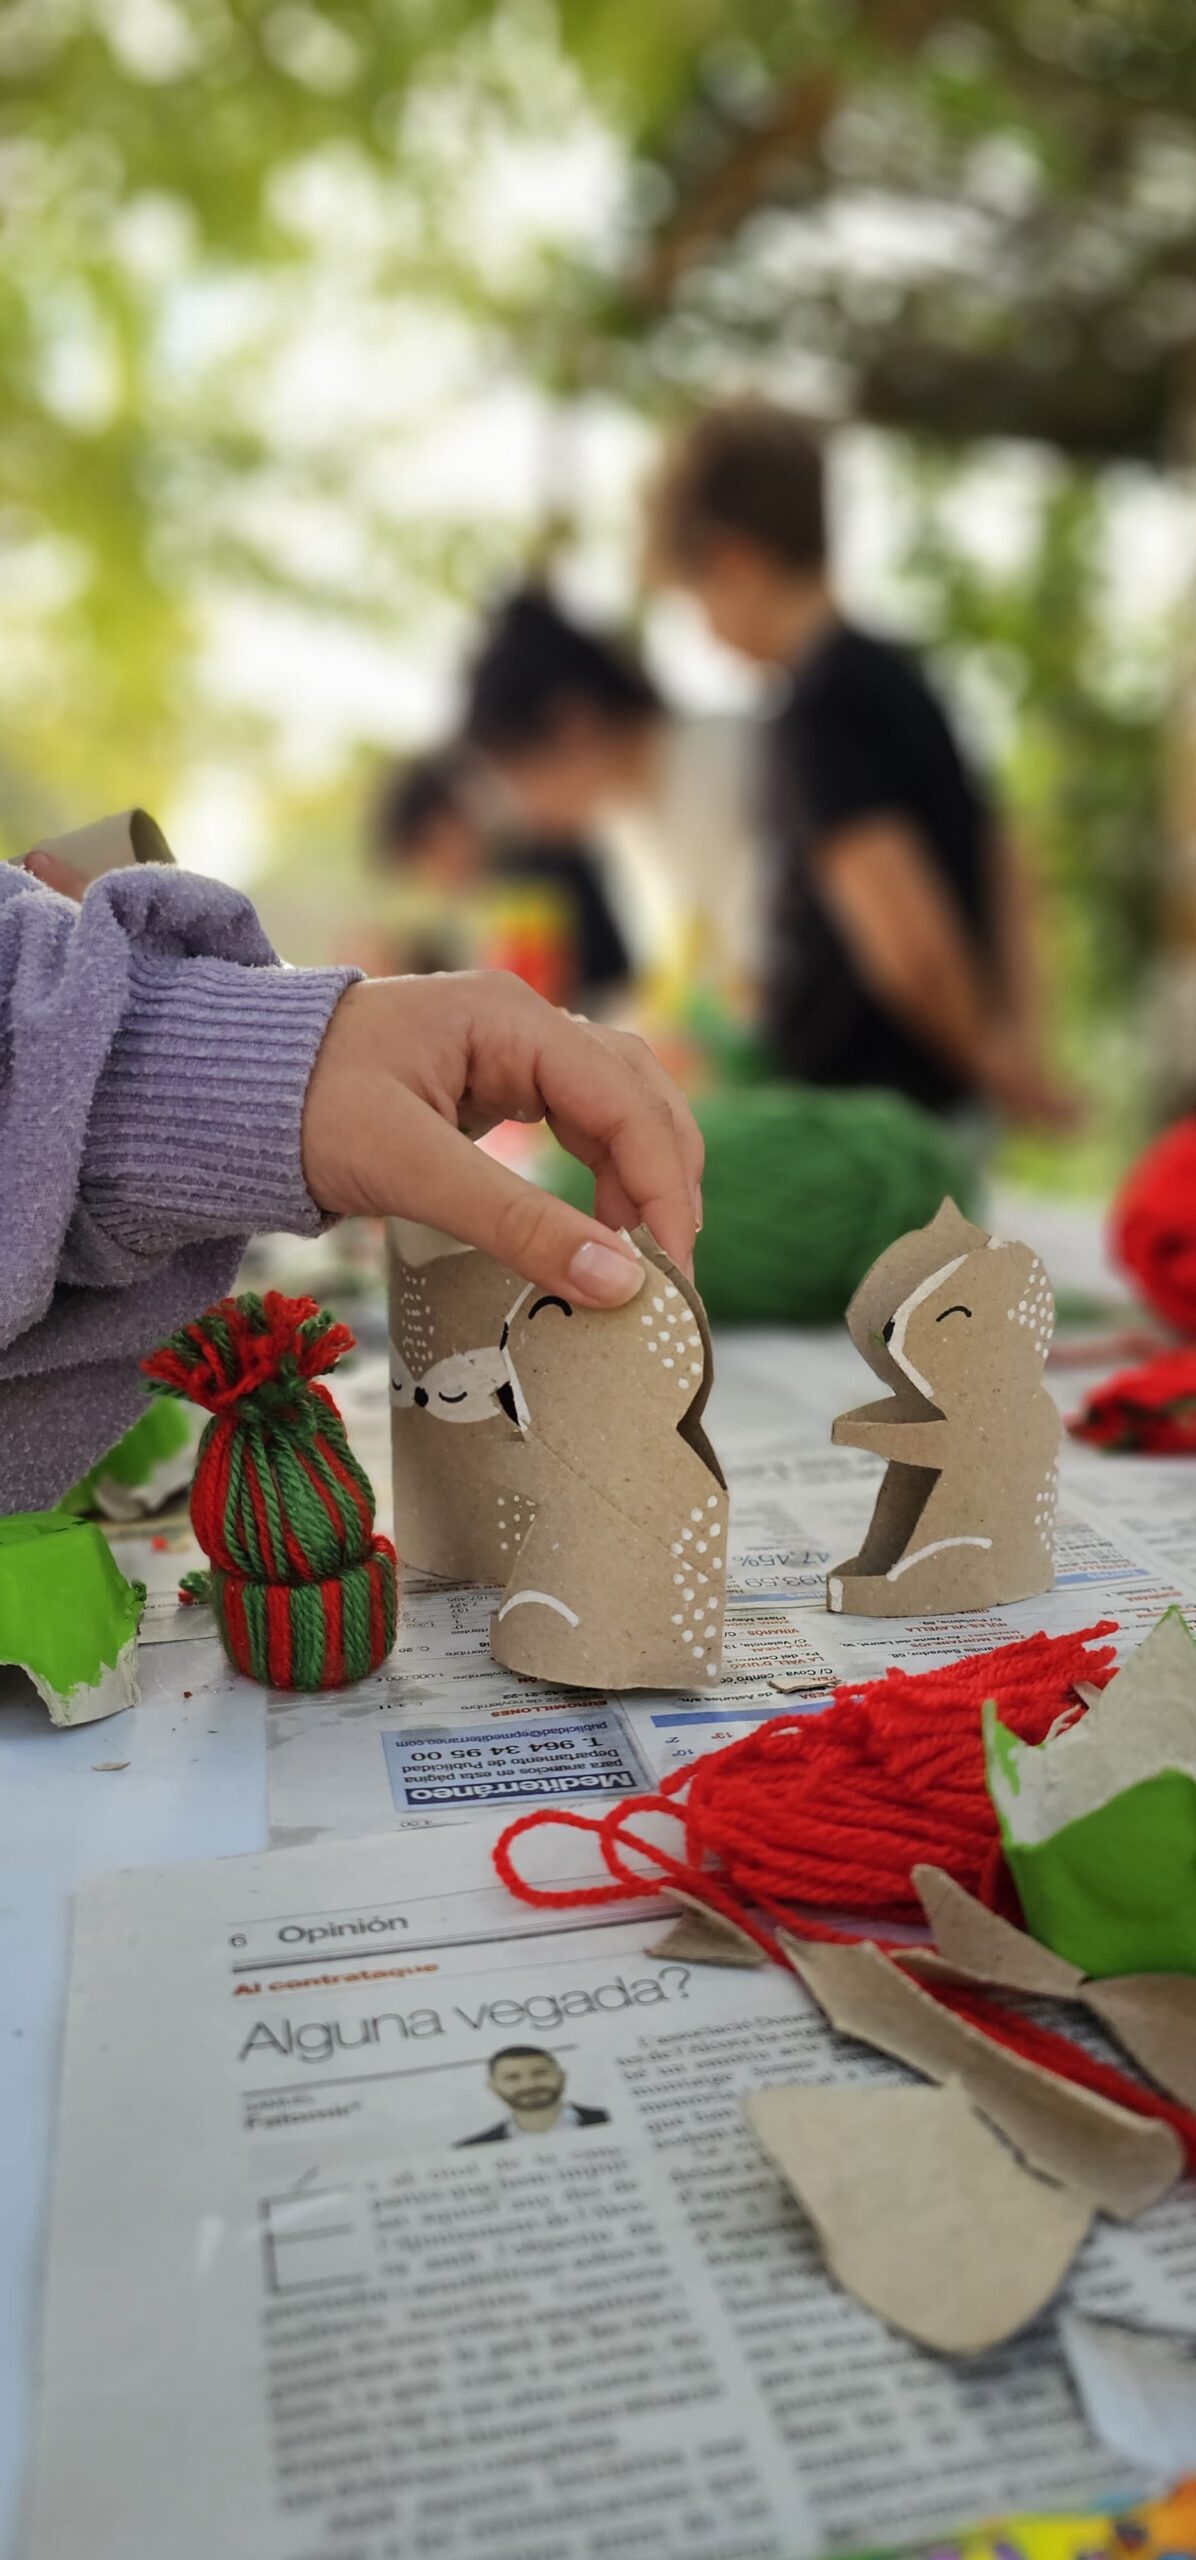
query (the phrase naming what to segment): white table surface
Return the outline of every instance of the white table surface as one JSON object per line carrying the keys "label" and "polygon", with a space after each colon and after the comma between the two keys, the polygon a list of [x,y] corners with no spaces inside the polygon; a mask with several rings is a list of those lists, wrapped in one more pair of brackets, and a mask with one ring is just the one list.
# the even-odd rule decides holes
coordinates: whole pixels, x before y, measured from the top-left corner
{"label": "white table surface", "polygon": [[[71,1898],[80,1881],[103,1871],[257,1852],[267,1844],[265,1694],[248,1681],[225,1693],[196,1686],[213,1657],[211,1646],[174,1643],[142,1648],[142,1704],[114,1718],[75,1730],[56,1730],[22,1676],[0,1670],[0,2244],[0,2553],[16,2555],[17,2516],[37,2366],[38,2317],[69,1957]],[[845,1361],[850,1389],[853,1354],[841,1330],[829,1335],[743,1334],[722,1341],[711,1423],[717,1441],[719,1411],[740,1417],[754,1403],[782,1428],[789,1411],[838,1410]],[[1095,1286],[1099,1273],[1092,1212],[1028,1215],[1020,1202],[1017,1226],[1006,1208],[1001,1229],[1025,1234],[1044,1251],[1058,1287]],[[124,1770],[102,1771],[104,1761],[129,1762]]]}

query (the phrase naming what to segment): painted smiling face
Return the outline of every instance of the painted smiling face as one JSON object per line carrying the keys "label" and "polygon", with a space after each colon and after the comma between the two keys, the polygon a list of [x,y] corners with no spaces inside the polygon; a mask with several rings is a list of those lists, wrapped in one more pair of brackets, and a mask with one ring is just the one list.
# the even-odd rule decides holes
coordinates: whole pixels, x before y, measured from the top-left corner
{"label": "painted smiling face", "polygon": [[[500,1511],[496,1493],[516,1494],[525,1473],[523,1435],[516,1426],[514,1393],[500,1339],[505,1319],[522,1286],[519,1276],[479,1254],[448,1245],[413,1256],[408,1235],[392,1228],[390,1262],[390,1391],[396,1543],[404,1562],[457,1580],[502,1582],[510,1566],[516,1508],[523,1526],[524,1510],[511,1501]],[[470,1430],[440,1429],[444,1423],[472,1425]]]}
{"label": "painted smiling face", "polygon": [[392,1407],[400,1411],[426,1411],[432,1419],[452,1423],[475,1423],[493,1420],[500,1410],[512,1418],[512,1398],[506,1361],[500,1348],[487,1346],[447,1354],[416,1376],[396,1346],[391,1344],[390,1390]]}
{"label": "painted smiling face", "polygon": [[941,1409],[950,1411],[964,1398],[975,1396],[982,1375],[991,1377],[993,1394],[1000,1395],[1022,1376],[1036,1378],[1047,1355],[1053,1320],[1053,1301],[1042,1263],[1027,1245],[994,1240],[985,1247],[951,1258],[916,1287],[890,1320],[884,1334],[890,1356],[907,1379]]}

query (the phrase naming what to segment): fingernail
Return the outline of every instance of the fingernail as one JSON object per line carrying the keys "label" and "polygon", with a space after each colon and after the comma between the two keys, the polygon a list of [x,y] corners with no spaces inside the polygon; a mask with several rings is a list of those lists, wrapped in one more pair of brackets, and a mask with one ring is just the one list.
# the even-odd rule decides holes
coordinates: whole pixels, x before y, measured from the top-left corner
{"label": "fingernail", "polygon": [[693,1204],[695,1228],[698,1233],[702,1230],[703,1222],[703,1200],[701,1183],[694,1185]]}
{"label": "fingernail", "polygon": [[568,1281],[581,1293],[600,1304],[614,1306],[625,1303],[638,1293],[644,1282],[645,1266],[642,1260],[596,1242],[588,1241],[577,1248],[569,1264]]}

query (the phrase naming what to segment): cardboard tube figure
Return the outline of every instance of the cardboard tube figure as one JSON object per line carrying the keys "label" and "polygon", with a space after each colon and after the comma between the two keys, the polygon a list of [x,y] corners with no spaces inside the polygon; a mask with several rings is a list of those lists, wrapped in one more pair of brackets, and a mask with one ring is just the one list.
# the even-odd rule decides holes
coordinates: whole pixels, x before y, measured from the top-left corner
{"label": "cardboard tube figure", "polygon": [[145,810],[133,808],[102,818],[56,838],[42,838],[31,850],[54,855],[89,881],[119,869],[143,863],[174,865],[174,854],[156,821]]}
{"label": "cardboard tube figure", "polygon": [[491,1651],[506,1667],[529,1676],[584,1689],[709,1689],[720,1677],[728,1510],[726,1483],[699,1421],[712,1382],[709,1333],[697,1293],[642,1229],[634,1240],[652,1266],[640,1295],[618,1310],[580,1311],[476,1251],[402,1221],[390,1222],[391,1395],[396,1545],[407,1564],[456,1579],[505,1586],[491,1625]]}
{"label": "cardboard tube figure", "polygon": [[851,1340],[892,1393],[837,1418],[833,1442],[868,1450],[889,1461],[863,1547],[828,1576],[828,1608],[845,1614],[914,1616],[983,1608],[1033,1596],[1052,1587],[1060,1421],[1041,1376],[1053,1326],[1053,1298],[1042,1263],[1027,1244],[1003,1242],[973,1225],[947,1199],[928,1225],[897,1240],[867,1273],[846,1313]]}

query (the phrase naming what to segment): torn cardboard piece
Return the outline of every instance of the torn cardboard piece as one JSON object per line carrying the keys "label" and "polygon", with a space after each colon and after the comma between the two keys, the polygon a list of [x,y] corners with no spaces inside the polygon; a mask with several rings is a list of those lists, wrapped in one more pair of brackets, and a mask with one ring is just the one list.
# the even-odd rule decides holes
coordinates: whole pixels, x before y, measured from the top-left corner
{"label": "torn cardboard piece", "polygon": [[32,1681],[57,1726],[72,1726],[99,1720],[139,1702],[135,1641],[145,1599],[144,1586],[125,1580],[99,1527],[59,1511],[13,1515],[0,1521],[0,1661],[20,1667]]}
{"label": "torn cardboard piece", "polygon": [[740,1968],[763,1967],[769,1960],[760,1946],[746,1931],[717,1911],[675,1887],[669,1888],[669,1900],[682,1903],[684,1912],[662,1939],[653,1942],[647,1950],[653,1957],[674,1961]]}
{"label": "torn cardboard piece", "polygon": [[[914,1866],[910,1874],[933,1934],[941,1964],[929,1968],[945,1978],[1035,1996],[1074,1998],[1084,1979],[1080,1970],[983,1905],[943,1870],[927,1863]],[[922,1969],[927,1951],[913,1946],[902,1954],[902,1963],[915,1971]]]}
{"label": "torn cardboard piece", "polygon": [[1079,2190],[1116,2219],[1130,2220],[1164,2195],[1183,2173],[1184,2155],[1178,2135],[1166,2124],[1150,2121],[1058,2077],[994,2042],[941,2006],[873,1945],[812,1945],[779,1930],[777,1943],[838,2032],[852,2035],[942,2083],[958,2078],[973,2105],[1003,2132],[1030,2166]]}
{"label": "torn cardboard piece", "polygon": [[1159,2486],[1170,2489],[1189,2475],[1196,2450],[1196,2337],[1143,2330],[1069,2310],[1060,2315],[1060,2337],[1084,2413],[1097,2439],[1150,2473]]}
{"label": "torn cardboard piece", "polygon": [[862,1548],[827,1577],[828,1608],[845,1614],[914,1616],[992,1607],[1047,1591],[1053,1583],[1059,1416],[1041,1378],[1053,1326],[1053,1298],[1044,1268],[1029,1246],[994,1239],[946,1200],[928,1225],[897,1240],[873,1265],[848,1307],[847,1323],[853,1342],[890,1394],[838,1417],[831,1432],[834,1443],[865,1449],[889,1462]]}
{"label": "torn cardboard piece", "polygon": [[938,2088],[773,2087],[745,2098],[747,2123],[814,2225],[830,2271],[855,2297],[897,2329],[941,2353],[978,2355],[1013,2335],[1042,2309],[1064,2277],[1092,2223],[1092,2198],[1034,2175],[977,2116],[958,2082]]}
{"label": "torn cardboard piece", "polygon": [[89,881],[114,870],[140,863],[174,864],[173,852],[156,821],[144,809],[132,808],[107,816],[58,837],[41,839],[31,850],[53,855]]}
{"label": "torn cardboard piece", "polygon": [[625,1308],[576,1310],[470,1248],[390,1222],[391,1383],[396,1541],[405,1561],[456,1578],[506,1586],[492,1621],[491,1652],[507,1669],[581,1689],[708,1688],[721,1674],[728,1499],[724,1478],[700,1423],[713,1375],[709,1330],[693,1286],[642,1229],[633,1240],[650,1266],[643,1289]]}
{"label": "torn cardboard piece", "polygon": [[1083,2001],[1157,2087],[1196,2110],[1196,1976],[1159,1974],[1126,1976],[1084,1984]]}
{"label": "torn cardboard piece", "polygon": [[1080,1718],[1039,1745],[1025,1744],[1002,1725],[994,1702],[983,1709],[988,1782],[1023,1911],[1034,1936],[1092,1977],[1196,1972],[1196,1648],[1179,1608],[1171,1608]]}
{"label": "torn cardboard piece", "polygon": [[1138,1975],[1091,1982],[1073,1965],[974,1900],[955,1880],[933,1866],[918,1866],[911,1873],[937,1943],[937,1951],[914,1947],[902,1951],[901,1968],[925,1979],[952,1980],[1019,1994],[1077,2001],[1095,2015],[1149,2078],[1182,2103],[1196,2107],[1196,1978],[1185,1975]]}

